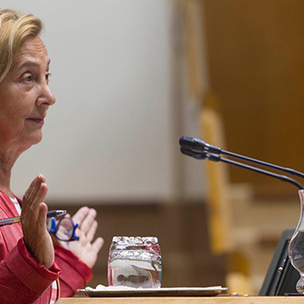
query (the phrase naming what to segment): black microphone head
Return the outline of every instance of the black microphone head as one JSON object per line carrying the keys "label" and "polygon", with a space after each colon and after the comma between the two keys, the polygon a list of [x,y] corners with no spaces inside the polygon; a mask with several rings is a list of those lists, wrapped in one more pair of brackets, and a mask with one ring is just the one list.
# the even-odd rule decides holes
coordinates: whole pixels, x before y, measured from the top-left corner
{"label": "black microphone head", "polygon": [[196,159],[201,159],[199,160],[205,159],[210,160],[216,162],[217,162],[221,161],[221,157],[219,155],[206,152],[205,151],[201,152],[196,152],[192,150],[191,150],[181,147],[180,150],[182,153],[188,156],[190,156]]}
{"label": "black microphone head", "polygon": [[182,153],[188,156],[192,157],[196,159],[205,159],[206,157],[206,153],[202,152],[201,153],[199,152],[195,152],[191,150],[181,147],[180,150]]}
{"label": "black microphone head", "polygon": [[194,142],[194,138],[189,136],[182,136],[179,140],[179,144],[183,147],[188,147],[193,148]]}
{"label": "black microphone head", "polygon": [[204,141],[200,140],[197,139],[192,137],[186,136],[182,136],[179,140],[181,147],[191,150],[195,150],[197,152],[204,151],[206,143]]}
{"label": "black microphone head", "polygon": [[218,154],[220,154],[222,150],[221,148],[211,145],[200,139],[187,136],[182,136],[179,140],[180,146],[189,150],[191,150],[195,152],[208,152]]}

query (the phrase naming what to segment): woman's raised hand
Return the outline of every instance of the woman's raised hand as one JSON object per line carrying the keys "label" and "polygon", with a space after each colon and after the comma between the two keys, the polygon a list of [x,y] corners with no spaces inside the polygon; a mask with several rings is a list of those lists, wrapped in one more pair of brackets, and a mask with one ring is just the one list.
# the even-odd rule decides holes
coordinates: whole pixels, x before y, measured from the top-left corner
{"label": "woman's raised hand", "polygon": [[46,197],[48,189],[43,175],[39,174],[32,182],[24,195],[23,199],[21,215],[21,221],[25,244],[30,252],[37,258],[37,260],[47,268],[50,268],[54,262],[54,249],[52,240],[46,228],[46,217],[48,208],[44,201]]}
{"label": "woman's raised hand", "polygon": [[71,251],[76,255],[91,268],[93,267],[97,259],[98,253],[102,247],[104,242],[103,238],[99,237],[94,240],[95,233],[98,225],[95,219],[97,213],[95,209],[87,207],[81,207],[75,214],[72,218],[75,224],[78,223],[79,225],[76,231],[76,235],[80,237],[78,241],[63,242],[53,238],[55,244],[58,243],[63,247]]}

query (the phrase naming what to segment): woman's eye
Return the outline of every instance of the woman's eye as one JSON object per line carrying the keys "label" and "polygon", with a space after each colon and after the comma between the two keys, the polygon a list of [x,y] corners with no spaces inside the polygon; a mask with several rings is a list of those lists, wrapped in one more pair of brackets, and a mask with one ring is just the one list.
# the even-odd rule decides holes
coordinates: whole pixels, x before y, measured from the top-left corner
{"label": "woman's eye", "polygon": [[27,74],[29,73],[25,74],[24,75],[23,80],[27,82],[32,82],[33,81],[33,77],[32,74]]}

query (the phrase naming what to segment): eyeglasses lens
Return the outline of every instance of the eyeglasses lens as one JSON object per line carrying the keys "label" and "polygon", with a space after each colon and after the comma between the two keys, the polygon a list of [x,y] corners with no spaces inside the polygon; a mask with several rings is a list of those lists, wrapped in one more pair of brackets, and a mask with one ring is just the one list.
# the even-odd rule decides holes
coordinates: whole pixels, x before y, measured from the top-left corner
{"label": "eyeglasses lens", "polygon": [[58,239],[66,241],[71,239],[73,235],[73,229],[74,231],[73,223],[70,218],[62,218],[59,222],[57,227],[56,236]]}

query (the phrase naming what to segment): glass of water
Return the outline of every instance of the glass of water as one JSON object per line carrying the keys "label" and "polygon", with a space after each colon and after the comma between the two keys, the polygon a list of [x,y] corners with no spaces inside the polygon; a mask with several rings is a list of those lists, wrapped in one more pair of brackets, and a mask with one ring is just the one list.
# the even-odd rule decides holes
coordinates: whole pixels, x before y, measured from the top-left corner
{"label": "glass of water", "polygon": [[156,237],[138,237],[116,236],[113,237],[109,252],[108,265],[108,282],[109,286],[124,286],[136,288],[161,288],[161,275],[162,269],[160,248]]}

